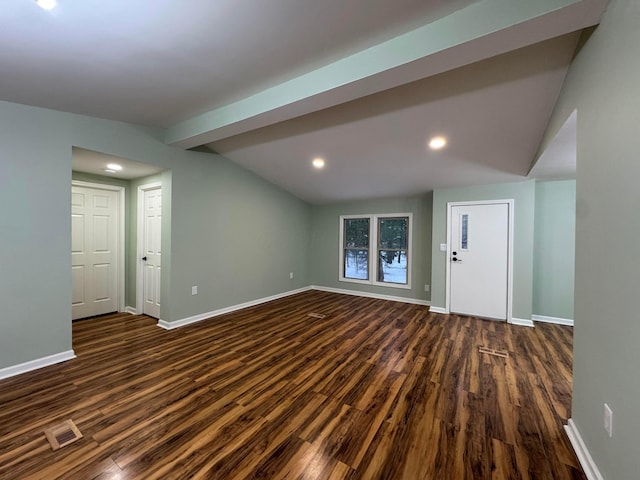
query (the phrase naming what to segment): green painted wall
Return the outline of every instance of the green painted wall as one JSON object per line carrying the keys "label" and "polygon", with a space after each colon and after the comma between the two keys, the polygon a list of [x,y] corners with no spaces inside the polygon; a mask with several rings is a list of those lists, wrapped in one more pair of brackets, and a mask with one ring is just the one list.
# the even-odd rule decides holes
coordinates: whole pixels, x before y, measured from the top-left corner
{"label": "green painted wall", "polygon": [[[592,457],[606,480],[636,480],[640,471],[638,444],[640,437],[640,377],[637,372],[640,361],[640,319],[638,313],[638,293],[640,289],[640,266],[635,254],[640,232],[640,189],[637,182],[640,177],[640,3],[636,0],[611,0],[600,25],[586,41],[572,63],[544,140],[547,145],[572,111],[577,110],[577,156],[574,363],[574,383],[572,417]],[[606,401],[613,411],[613,437],[609,438],[603,427],[603,405]]]}
{"label": "green painted wall", "polygon": [[524,182],[435,190],[433,194],[432,266],[431,278],[432,290],[432,306],[445,308],[446,252],[439,251],[439,245],[447,241],[447,202],[507,199],[514,199],[514,241],[513,282],[513,318],[531,319],[532,309],[533,237],[535,199],[535,181]]}
{"label": "green painted wall", "polygon": [[[172,294],[171,319],[178,319],[300,288],[308,285],[307,259],[310,227],[310,206],[229,161],[202,153],[179,176],[175,165],[172,172],[172,240],[174,244],[171,267]],[[176,244],[189,247],[177,260],[175,256]],[[191,285],[198,285],[199,294],[191,297]],[[294,272],[294,279],[289,279],[289,272]]]}
{"label": "green painted wall", "polygon": [[575,196],[576,184],[575,180],[537,182],[535,188],[534,264],[533,273],[533,314],[537,315],[567,319],[573,319],[575,256]]}
{"label": "green painted wall", "polygon": [[0,103],[0,242],[0,303],[2,310],[0,317],[0,368],[71,350],[71,263],[70,242],[71,220],[70,215],[71,193],[71,144],[64,139],[70,133],[56,123],[51,113]]}
{"label": "green painted wall", "polygon": [[[4,306],[0,320],[0,369],[66,351],[71,350],[70,198],[72,146],[76,146],[170,169],[163,176],[169,183],[163,187],[163,226],[162,319],[172,321],[292,290],[309,284],[307,265],[311,210],[307,204],[217,155],[170,148],[162,142],[162,132],[133,125],[4,102],[0,102],[0,235],[3,247],[0,251],[0,305]],[[191,285],[199,285],[199,295],[191,296]],[[295,279],[289,280],[289,271],[295,271]]]}
{"label": "green painted wall", "polygon": [[[429,283],[431,272],[430,258],[431,244],[431,224],[432,194],[418,197],[383,199],[348,202],[312,207],[310,263],[311,281],[313,285],[423,300],[430,300],[430,293],[424,291],[424,285]],[[412,275],[412,289],[407,289],[359,284],[339,281],[339,232],[341,215],[364,214],[383,214],[386,213],[413,213],[412,250],[411,261]]]}

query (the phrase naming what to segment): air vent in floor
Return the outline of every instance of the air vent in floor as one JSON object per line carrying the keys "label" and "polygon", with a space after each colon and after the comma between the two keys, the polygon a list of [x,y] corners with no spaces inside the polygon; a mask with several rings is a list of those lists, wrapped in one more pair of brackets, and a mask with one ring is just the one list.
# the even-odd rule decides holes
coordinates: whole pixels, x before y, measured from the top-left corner
{"label": "air vent in floor", "polygon": [[83,437],[83,436],[72,420],[68,420],[43,431],[45,432],[46,437],[54,451],[59,449],[72,443]]}
{"label": "air vent in floor", "polygon": [[484,347],[479,347],[479,349],[480,353],[484,353],[490,355],[496,356],[504,358],[508,358],[509,356],[508,351],[502,350],[498,350],[490,348]]}

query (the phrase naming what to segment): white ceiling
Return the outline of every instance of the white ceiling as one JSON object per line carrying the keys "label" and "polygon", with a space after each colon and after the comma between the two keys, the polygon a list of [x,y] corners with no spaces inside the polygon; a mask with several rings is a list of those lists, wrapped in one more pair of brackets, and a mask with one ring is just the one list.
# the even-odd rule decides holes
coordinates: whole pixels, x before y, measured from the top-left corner
{"label": "white ceiling", "polygon": [[[308,115],[209,144],[211,148],[293,193],[314,203],[326,203],[331,201],[419,194],[432,189],[524,180],[537,150],[576,44],[577,34],[571,34],[513,52]],[[430,151],[425,144],[434,135],[446,135],[449,145],[442,151]],[[327,164],[323,171],[314,170],[310,162],[314,156],[322,156]]]}
{"label": "white ceiling", "polygon": [[[38,8],[33,0],[3,0],[0,16],[0,99],[167,129],[167,143],[184,148],[206,145],[309,202],[320,203],[351,199],[418,194],[437,188],[526,179],[574,52],[579,30],[597,22],[608,0],[400,0],[189,0],[83,0],[58,0],[59,7],[49,13]],[[425,150],[425,140],[435,132],[450,136],[449,147],[436,153]],[[74,168],[99,170],[97,157],[74,150]],[[312,172],[309,162],[317,154],[326,157],[327,168]],[[541,164],[531,175],[547,178],[557,175]]]}
{"label": "white ceiling", "polygon": [[0,15],[0,95],[4,100],[141,124],[167,127],[178,121],[249,95],[341,57],[388,39],[474,2],[470,0],[270,0],[58,0],[58,8],[49,12],[40,9],[33,0],[2,0]]}
{"label": "white ceiling", "polygon": [[[158,173],[163,170],[159,167],[114,156],[77,147],[73,147],[72,152],[72,170],[82,172],[109,177],[118,178],[128,180],[144,177]],[[112,172],[106,172],[107,165],[114,163],[120,165],[123,170]]]}

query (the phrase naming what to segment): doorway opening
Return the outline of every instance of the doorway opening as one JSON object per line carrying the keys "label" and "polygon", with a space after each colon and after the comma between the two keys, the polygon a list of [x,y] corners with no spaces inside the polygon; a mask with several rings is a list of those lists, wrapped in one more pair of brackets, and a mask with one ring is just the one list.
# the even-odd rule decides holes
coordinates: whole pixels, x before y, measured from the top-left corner
{"label": "doorway opening", "polygon": [[[170,182],[170,171],[151,165],[77,147],[72,148],[72,249],[73,264],[71,273],[73,278],[72,320],[114,312],[143,313],[143,309],[138,297],[138,272],[143,266],[138,253],[138,216],[137,203],[138,187],[144,185],[155,185],[160,196],[157,201],[161,201],[163,183]],[[105,215],[106,204],[116,205],[117,214],[112,218],[109,214]],[[155,243],[160,244],[161,220],[158,216]],[[99,247],[83,258],[78,253],[93,245]],[[91,309],[85,306],[93,296],[99,308]],[[159,319],[159,302],[156,312],[144,312]],[[158,272],[155,290],[160,292],[160,273]],[[88,224],[96,228],[86,233],[81,229]],[[95,197],[92,192],[99,192]]]}

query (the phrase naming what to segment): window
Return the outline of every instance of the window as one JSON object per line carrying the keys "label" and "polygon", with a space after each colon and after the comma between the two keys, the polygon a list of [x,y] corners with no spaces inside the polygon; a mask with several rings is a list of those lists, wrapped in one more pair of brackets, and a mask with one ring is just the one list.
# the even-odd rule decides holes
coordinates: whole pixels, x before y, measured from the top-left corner
{"label": "window", "polygon": [[410,254],[411,232],[411,214],[340,216],[340,271],[339,280],[343,281],[401,288],[410,288]]}
{"label": "window", "polygon": [[406,285],[408,282],[408,242],[407,244],[409,222],[408,217],[384,217],[378,219],[378,235],[377,256],[378,260],[377,281],[382,282],[402,284]]}
{"label": "window", "polygon": [[370,227],[370,219],[366,217],[364,218],[346,218],[342,219],[343,233],[343,259],[341,263],[342,276],[346,279],[359,280],[369,280],[369,249]]}

